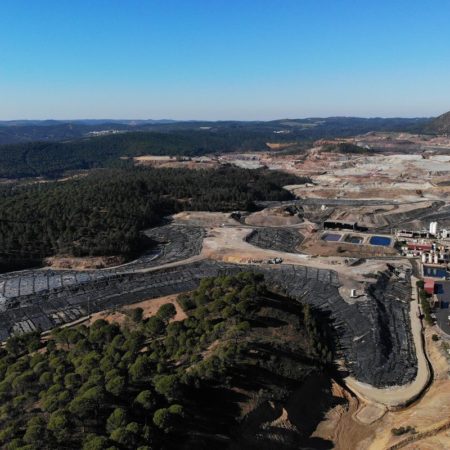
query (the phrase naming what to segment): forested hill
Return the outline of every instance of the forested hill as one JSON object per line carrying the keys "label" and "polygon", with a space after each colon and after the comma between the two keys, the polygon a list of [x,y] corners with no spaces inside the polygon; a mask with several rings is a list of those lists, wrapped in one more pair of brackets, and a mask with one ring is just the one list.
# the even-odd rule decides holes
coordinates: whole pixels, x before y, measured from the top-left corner
{"label": "forested hill", "polygon": [[159,223],[163,216],[184,210],[229,211],[254,209],[254,201],[269,200],[287,200],[293,196],[281,186],[302,183],[309,179],[269,170],[247,170],[226,166],[215,170],[163,169],[108,169],[95,171],[85,177],[62,182],[41,183],[0,189],[0,261],[9,261],[37,259],[56,254],[65,254],[77,256],[94,255],[135,255],[142,246],[140,231]]}
{"label": "forested hill", "polygon": [[12,337],[0,352],[0,444],[3,449],[145,450],[156,449],[269,449],[330,448],[331,442],[311,436],[327,410],[335,405],[328,370],[333,357],[328,331],[310,307],[270,292],[260,276],[248,273],[203,280],[198,289],[179,300],[189,317],[179,322],[172,321],[176,311],[172,303],[162,305],[156,315],[142,320],[142,308],[129,312],[129,319],[120,327],[100,319],[90,327],[62,328],[54,331],[48,340],[41,343],[39,333]]}
{"label": "forested hill", "polygon": [[147,154],[155,155],[184,156],[203,155],[209,153],[228,152],[242,150],[261,150],[266,148],[267,135],[244,132],[236,133],[211,133],[200,131],[186,131],[177,133],[139,132],[134,132],[95,137],[66,142],[34,142],[30,143],[0,146],[0,178],[13,178],[45,176],[49,177],[61,175],[65,171],[87,169],[126,164],[120,157],[126,156],[130,157]]}
{"label": "forested hill", "polygon": [[[189,156],[237,151],[255,151],[267,149],[266,142],[299,144],[323,138],[352,136],[373,131],[419,131],[428,119],[331,117],[323,119],[318,118],[287,120],[279,120],[267,122],[205,122],[139,123],[131,126],[128,122],[111,124],[105,123],[54,123],[41,125],[21,123],[12,125],[0,124],[0,143],[11,143],[7,145],[0,145],[0,178],[33,177],[38,176],[55,177],[68,170],[76,170],[110,166],[125,163],[120,157],[148,154],[158,155]],[[116,131],[117,133],[104,136],[86,137],[86,133],[94,131]],[[12,132],[15,138],[8,138]]]}

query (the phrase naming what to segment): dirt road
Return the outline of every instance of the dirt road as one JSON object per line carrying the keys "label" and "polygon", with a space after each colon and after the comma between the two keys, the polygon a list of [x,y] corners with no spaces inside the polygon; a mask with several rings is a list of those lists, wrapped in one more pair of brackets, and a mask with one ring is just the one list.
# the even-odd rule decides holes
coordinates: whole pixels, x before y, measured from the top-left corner
{"label": "dirt road", "polygon": [[411,329],[416,350],[418,365],[417,375],[414,381],[407,385],[396,387],[381,389],[362,383],[351,377],[346,377],[345,382],[350,389],[357,395],[368,403],[379,403],[390,409],[407,405],[419,397],[428,384],[431,376],[422,341],[422,324],[417,314],[419,308],[417,296],[416,281],[416,277],[411,277],[412,291],[412,299],[410,307],[410,311]]}

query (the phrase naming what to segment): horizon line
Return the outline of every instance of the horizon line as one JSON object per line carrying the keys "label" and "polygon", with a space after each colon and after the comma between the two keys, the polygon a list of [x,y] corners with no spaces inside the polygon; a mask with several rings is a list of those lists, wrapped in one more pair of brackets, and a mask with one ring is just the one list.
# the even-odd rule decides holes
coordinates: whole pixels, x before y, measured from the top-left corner
{"label": "horizon line", "polygon": [[180,119],[162,118],[158,119],[152,118],[82,118],[67,119],[45,118],[44,119],[32,118],[0,119],[0,123],[9,122],[47,122],[51,121],[58,122],[69,122],[92,121],[112,121],[119,122],[126,121],[128,122],[139,121],[170,122],[269,122],[274,121],[297,120],[328,119],[333,119],[337,118],[348,119],[408,119],[412,120],[417,119],[428,119],[438,117],[440,116],[403,116],[399,115],[389,116],[376,115],[372,116],[356,115],[331,115],[329,116],[315,116],[293,117],[281,117],[270,119],[187,119]]}

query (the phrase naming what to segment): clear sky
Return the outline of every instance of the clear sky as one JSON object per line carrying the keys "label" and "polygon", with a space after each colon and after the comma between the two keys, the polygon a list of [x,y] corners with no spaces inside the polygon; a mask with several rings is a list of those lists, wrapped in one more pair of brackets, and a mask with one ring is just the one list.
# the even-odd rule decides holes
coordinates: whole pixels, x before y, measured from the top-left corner
{"label": "clear sky", "polygon": [[0,119],[149,118],[194,119],[261,119],[340,115],[369,116],[432,116],[450,110],[450,0],[441,0],[0,0]]}

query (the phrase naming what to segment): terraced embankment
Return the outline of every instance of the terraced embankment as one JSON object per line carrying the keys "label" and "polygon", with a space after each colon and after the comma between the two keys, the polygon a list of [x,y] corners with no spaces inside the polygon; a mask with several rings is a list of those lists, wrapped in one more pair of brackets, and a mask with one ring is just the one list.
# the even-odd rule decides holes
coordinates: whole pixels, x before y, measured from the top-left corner
{"label": "terraced embankment", "polygon": [[197,262],[144,271],[137,271],[126,269],[90,271],[80,272],[30,271],[11,273],[0,278],[3,288],[2,311],[0,315],[0,339],[4,340],[12,333],[38,329],[45,331],[66,322],[74,321],[96,311],[119,307],[146,299],[161,297],[194,289],[202,278],[245,271],[255,271],[264,274],[268,285],[294,299],[309,303],[323,313],[324,319],[335,332],[337,352],[342,355],[355,378],[378,387],[408,383],[414,378],[416,371],[416,359],[411,337],[408,313],[409,286],[408,279],[399,280],[393,271],[387,271],[360,301],[351,303],[344,300],[339,293],[340,281],[335,271],[296,265],[269,266],[261,265],[237,265],[204,260]]}
{"label": "terraced embankment", "polygon": [[304,218],[319,225],[326,220],[355,221],[371,230],[376,230],[380,232],[389,232],[394,228],[416,229],[427,228],[430,221],[439,221],[441,227],[450,227],[450,206],[447,202],[440,200],[429,200],[418,198],[418,200],[404,202],[396,200],[360,199],[303,198],[294,201],[286,202],[264,202],[258,203],[259,206],[275,208],[276,205],[283,205],[287,207],[291,205],[302,209],[304,213]]}
{"label": "terraced embankment", "polygon": [[176,224],[170,224],[162,226],[149,229],[144,232],[145,235],[157,244],[155,249],[147,254],[143,255],[136,260],[131,262],[126,265],[127,269],[138,269],[154,267],[188,259],[201,253],[203,240],[206,234],[204,229],[201,227]]}
{"label": "terraced embankment", "polygon": [[297,229],[281,228],[272,227],[274,228],[268,228],[257,228],[247,236],[246,241],[253,245],[264,249],[273,250],[291,253],[298,253],[297,249],[304,239]]}

